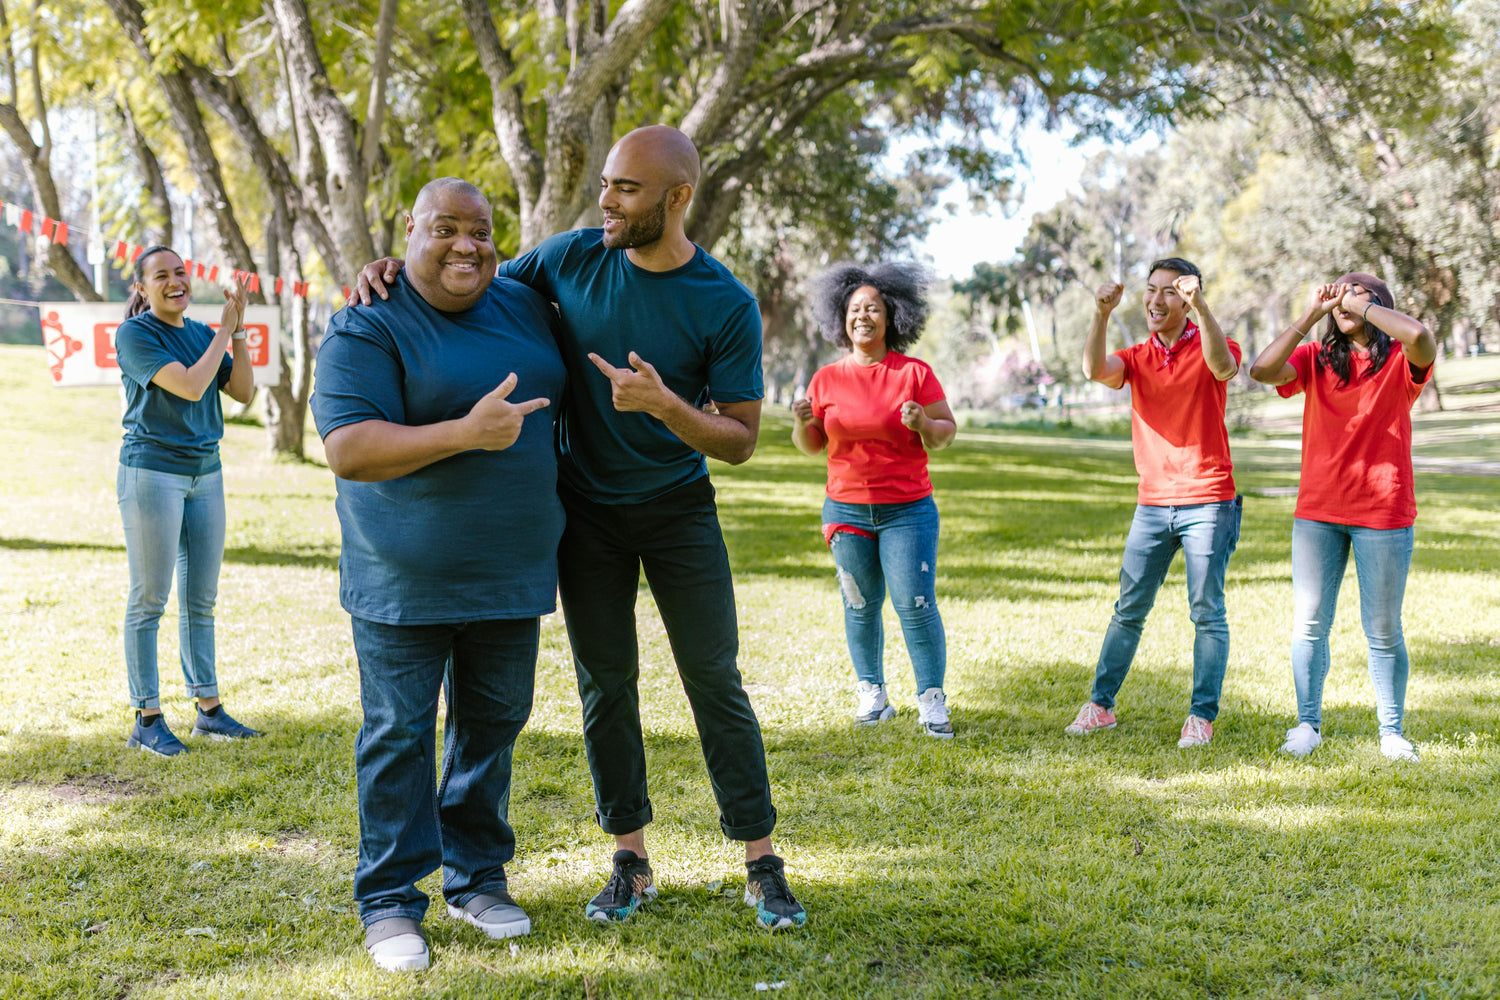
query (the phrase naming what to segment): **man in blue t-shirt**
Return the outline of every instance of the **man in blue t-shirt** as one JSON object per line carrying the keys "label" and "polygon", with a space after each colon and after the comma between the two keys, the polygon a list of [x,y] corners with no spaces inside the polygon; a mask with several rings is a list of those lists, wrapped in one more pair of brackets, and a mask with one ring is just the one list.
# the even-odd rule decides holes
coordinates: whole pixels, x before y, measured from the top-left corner
{"label": "man in blue t-shirt", "polygon": [[[558,426],[559,490],[568,516],[559,554],[560,589],[582,702],[586,747],[596,794],[596,819],[616,841],[611,878],[585,909],[590,919],[622,921],[657,893],[645,847],[644,826],[652,820],[639,712],[637,636],[634,609],[642,567],[662,617],[696,722],[726,836],[745,842],[746,902],[769,928],[801,926],[807,914],[790,890],[769,837],[775,824],[760,730],[737,669],[738,635],[731,575],[704,455],[738,465],[750,457],[756,444],[762,398],[761,323],[757,300],[729,271],[686,237],[683,223],[701,170],[697,151],[683,132],[654,125],[627,134],[610,151],[600,179],[604,228],[560,233],[501,267],[499,274],[523,281],[557,304],[561,316],[560,345],[571,382]],[[392,281],[401,263],[386,260],[366,267],[360,278],[360,300]]]}
{"label": "man in blue t-shirt", "polygon": [[[429,901],[415,883],[441,866],[448,913],[497,939],[530,932],[530,919],[508,894],[504,866],[514,855],[514,834],[506,819],[513,743],[531,711],[540,617],[555,610],[557,544],[562,528],[550,401],[561,398],[566,373],[556,347],[556,313],[541,296],[516,281],[497,280],[490,205],[472,184],[444,177],[422,188],[406,224],[410,265],[383,302],[348,307],[335,316],[320,346],[312,408],[339,491],[341,603],[351,616],[364,716],[355,751],[361,837],[354,888],[371,958],[388,972],[426,968],[429,954],[420,926]],[[439,691],[446,695],[443,775],[434,792],[435,720]]]}

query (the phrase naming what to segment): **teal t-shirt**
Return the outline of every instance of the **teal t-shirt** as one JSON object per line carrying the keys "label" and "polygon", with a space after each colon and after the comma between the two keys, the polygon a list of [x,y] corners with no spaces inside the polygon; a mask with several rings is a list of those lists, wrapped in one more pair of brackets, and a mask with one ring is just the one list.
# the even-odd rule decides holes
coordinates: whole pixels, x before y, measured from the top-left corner
{"label": "teal t-shirt", "polygon": [[226,352],[219,369],[216,382],[198,401],[188,400],[152,383],[153,377],[174,360],[189,368],[200,360],[215,334],[208,325],[186,318],[181,328],[170,325],[148,311],[126,320],[116,329],[115,344],[126,400],[123,418],[124,434],[120,455],[121,465],[187,476],[205,475],[221,468],[218,445],[224,430],[219,390],[228,383],[233,361]]}
{"label": "teal t-shirt", "polygon": [[337,511],[341,527],[340,592],[342,606],[353,616],[396,626],[537,617],[554,610],[557,581],[556,551],[565,518],[557,493],[553,425],[556,406],[564,391],[564,372],[554,335],[555,311],[541,296],[517,282],[495,281],[480,302],[465,312],[440,312],[421,298],[403,273],[391,287],[389,300],[343,308],[333,318],[319,347],[311,408],[320,436],[368,419],[415,427],[460,418],[513,371],[519,379],[509,398],[513,403],[545,396],[552,404],[526,416],[516,443],[500,451],[466,451],[382,483],[337,480]]}
{"label": "teal t-shirt", "polygon": [[668,387],[691,403],[750,401],[764,397],[761,361],[762,325],[756,297],[725,267],[699,248],[689,263],[667,272],[647,271],[630,262],[625,251],[603,247],[601,229],[585,229],[554,235],[523,256],[500,264],[499,276],[519,279],[557,304],[561,317],[560,343],[569,378],[569,391],[558,426],[559,476],[567,485],[597,503],[618,504],[646,502],[707,474],[705,457],[679,440],[661,421],[644,413],[615,411],[610,382],[586,357],[591,351],[616,367],[628,369],[631,350],[655,367]]}

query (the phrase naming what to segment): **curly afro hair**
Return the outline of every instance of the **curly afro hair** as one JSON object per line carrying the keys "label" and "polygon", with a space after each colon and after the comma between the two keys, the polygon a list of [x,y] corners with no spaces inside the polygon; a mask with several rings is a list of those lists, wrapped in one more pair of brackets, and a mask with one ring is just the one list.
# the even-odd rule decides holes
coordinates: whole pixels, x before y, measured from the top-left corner
{"label": "curly afro hair", "polygon": [[903,352],[919,339],[929,315],[929,305],[925,296],[932,279],[926,269],[914,263],[888,263],[866,266],[850,263],[839,263],[820,275],[814,284],[813,305],[814,317],[826,340],[844,348],[853,346],[845,330],[848,303],[854,292],[865,286],[874,287],[881,296],[887,312],[886,346],[889,350]]}

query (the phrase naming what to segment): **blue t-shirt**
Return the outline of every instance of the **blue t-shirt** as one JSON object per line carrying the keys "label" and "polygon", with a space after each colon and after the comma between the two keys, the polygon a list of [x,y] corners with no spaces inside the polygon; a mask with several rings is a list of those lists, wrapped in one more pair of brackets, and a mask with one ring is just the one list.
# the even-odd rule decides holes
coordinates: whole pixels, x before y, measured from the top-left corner
{"label": "blue t-shirt", "polygon": [[319,348],[312,411],[322,438],[341,427],[370,419],[416,427],[461,417],[514,371],[518,378],[511,402],[546,396],[552,405],[527,415],[516,443],[501,451],[472,450],[444,459],[397,479],[372,483],[337,480],[341,540],[341,605],[353,616],[385,624],[408,625],[537,617],[554,611],[557,580],[556,550],[563,526],[563,511],[557,495],[553,431],[565,376],[555,338],[556,313],[542,297],[517,282],[495,281],[479,303],[465,312],[443,313],[424,301],[402,274],[391,286],[388,300],[346,307],[334,316]]}
{"label": "blue t-shirt", "polygon": [[221,468],[218,444],[225,429],[218,390],[228,383],[233,361],[226,352],[219,369],[216,382],[196,402],[176,395],[151,382],[160,369],[175,361],[189,368],[200,360],[215,335],[208,325],[185,317],[183,327],[172,326],[148,311],[123,321],[115,332],[115,348],[126,398],[123,424],[125,431],[120,454],[121,465],[188,476],[204,475]]}
{"label": "blue t-shirt", "polygon": [[628,368],[631,350],[655,367],[668,387],[693,404],[757,400],[764,396],[761,362],[762,325],[757,299],[730,271],[698,247],[689,263],[667,272],[652,272],[631,264],[624,250],[604,248],[600,228],[558,233],[521,257],[500,264],[499,275],[518,278],[557,304],[561,315],[561,347],[571,382],[558,427],[559,473],[564,482],[596,503],[619,504],[646,502],[707,474],[704,456],[681,441],[659,420],[644,413],[614,410],[610,382],[587,357],[591,351],[616,368]]}

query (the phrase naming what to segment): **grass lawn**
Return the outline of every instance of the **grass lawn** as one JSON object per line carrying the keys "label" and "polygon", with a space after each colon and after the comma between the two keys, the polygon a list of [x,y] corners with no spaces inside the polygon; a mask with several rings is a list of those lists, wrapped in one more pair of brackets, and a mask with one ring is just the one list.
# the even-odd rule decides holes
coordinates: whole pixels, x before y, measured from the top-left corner
{"label": "grass lawn", "polygon": [[[0,347],[0,916],[0,996],[33,998],[540,997],[757,997],[972,997],[1497,997],[1500,979],[1500,476],[1419,472],[1417,546],[1404,617],[1412,664],[1407,730],[1424,755],[1419,766],[1393,766],[1379,755],[1352,568],[1336,623],[1323,748],[1304,762],[1276,752],[1291,716],[1289,547],[1297,459],[1284,427],[1235,444],[1246,516],[1228,587],[1233,651],[1215,743],[1194,752],[1174,747],[1188,704],[1191,641],[1180,562],[1164,589],[1119,704],[1120,728],[1082,741],[1060,732],[1087,695],[1135,493],[1127,441],[972,431],[932,463],[944,522],[939,589],[951,653],[947,686],[958,738],[940,742],[917,733],[909,664],[889,610],[887,651],[897,718],[871,732],[849,727],[853,685],[832,569],[817,528],[823,468],[790,448],[786,412],[769,411],[759,452],[745,467],[713,469],[739,591],[743,675],[764,727],[790,880],[812,915],[802,932],[763,933],[743,905],[739,845],[724,841],[685,701],[648,593],[641,593],[644,716],[657,820],[648,831],[662,898],[623,927],[591,925],[582,908],[607,875],[610,846],[594,825],[572,672],[560,614],[545,618],[535,713],[518,743],[511,816],[520,837],[511,890],[532,915],[535,932],[508,947],[430,911],[431,971],[402,979],[379,974],[364,956],[350,892],[358,836],[351,755],[360,712],[348,621],[338,605],[333,479],[323,466],[269,461],[260,427],[231,425],[224,446],[229,532],[219,605],[218,658],[226,705],[269,737],[246,745],[209,744],[171,762],[124,749],[128,725],[120,635],[127,576],[114,489],[120,404],[115,390],[51,390],[41,347]],[[1463,412],[1420,416],[1419,444],[1477,462],[1500,462],[1495,395],[1451,394]],[[174,607],[161,630],[163,694],[180,693]],[[1494,374],[1459,361],[1441,370],[1448,386],[1482,382]],[[181,733],[191,708],[174,694],[165,711]]]}

